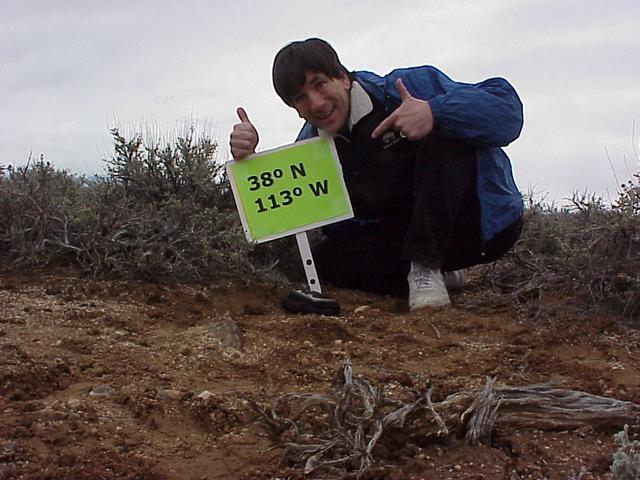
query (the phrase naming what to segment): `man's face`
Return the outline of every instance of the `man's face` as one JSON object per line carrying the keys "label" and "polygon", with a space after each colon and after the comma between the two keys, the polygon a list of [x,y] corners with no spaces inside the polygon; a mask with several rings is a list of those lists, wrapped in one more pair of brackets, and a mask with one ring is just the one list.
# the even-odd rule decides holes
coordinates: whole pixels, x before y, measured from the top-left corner
{"label": "man's face", "polygon": [[300,116],[317,128],[335,134],[345,126],[350,113],[350,81],[348,76],[345,72],[340,78],[332,78],[322,73],[307,71],[305,75],[305,82],[292,100],[293,106]]}

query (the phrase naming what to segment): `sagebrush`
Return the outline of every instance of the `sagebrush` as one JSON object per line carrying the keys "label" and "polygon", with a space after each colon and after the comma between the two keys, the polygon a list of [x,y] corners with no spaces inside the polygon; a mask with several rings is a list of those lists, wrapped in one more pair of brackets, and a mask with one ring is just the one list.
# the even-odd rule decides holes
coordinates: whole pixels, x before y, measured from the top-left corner
{"label": "sagebrush", "polygon": [[541,304],[544,299],[562,296],[566,298],[583,298],[592,306],[606,307],[617,313],[633,318],[637,316],[640,304],[640,203],[636,194],[629,190],[623,190],[618,201],[611,206],[606,206],[601,198],[585,194],[574,194],[566,207],[542,204],[529,198],[522,237],[511,252],[498,262],[483,270],[483,281],[489,287],[489,293],[483,296],[482,301],[489,303]]}
{"label": "sagebrush", "polygon": [[[0,167],[0,262],[13,267],[60,264],[77,266],[95,275],[106,274],[167,281],[228,278],[248,279],[268,275],[273,279],[283,271],[300,279],[299,259],[292,241],[284,239],[259,246],[248,244],[245,240],[223,165],[215,158],[219,146],[209,136],[198,136],[192,127],[174,141],[148,140],[137,134],[129,139],[113,128],[114,154],[105,160],[106,174],[90,178],[74,175],[64,170],[57,170],[43,158],[29,161],[24,167]],[[631,318],[636,318],[640,304],[640,173],[620,187],[618,199],[610,206],[594,195],[574,194],[567,205],[559,207],[528,198],[523,236],[511,253],[488,268],[481,269],[483,291],[479,299],[467,299],[466,305],[506,303],[520,305],[542,304],[543,298],[561,293],[568,297],[583,297],[593,306],[605,307]]]}
{"label": "sagebrush", "polygon": [[0,176],[0,258],[5,265],[15,267],[46,265],[75,265],[95,275],[105,274],[159,280],[182,280],[232,278],[247,279],[270,275],[275,255],[267,248],[257,249],[245,240],[223,165],[215,159],[218,145],[206,136],[197,137],[193,128],[174,142],[145,141],[139,134],[128,140],[114,128],[114,155],[105,161],[107,175],[88,178],[56,169],[42,157],[18,168],[6,167]]}
{"label": "sagebrush", "polygon": [[614,435],[614,443],[617,449],[613,456],[613,462],[611,468],[614,480],[636,480],[640,478],[640,441],[636,440],[631,441],[629,437],[629,426],[625,425],[623,430]]}

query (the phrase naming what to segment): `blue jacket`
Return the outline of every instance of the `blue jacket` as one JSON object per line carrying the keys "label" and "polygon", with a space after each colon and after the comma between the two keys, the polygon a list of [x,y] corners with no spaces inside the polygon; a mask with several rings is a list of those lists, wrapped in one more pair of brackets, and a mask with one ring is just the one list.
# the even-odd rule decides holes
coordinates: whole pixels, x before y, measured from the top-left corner
{"label": "blue jacket", "polygon": [[[429,102],[434,119],[434,132],[443,137],[461,140],[475,147],[477,164],[477,188],[481,211],[481,225],[484,241],[488,240],[520,217],[524,210],[523,200],[513,178],[510,161],[505,152],[500,148],[507,145],[518,137],[523,125],[523,106],[513,87],[503,78],[493,78],[474,84],[455,82],[439,70],[430,66],[395,69],[384,77],[365,71],[351,72],[351,78],[357,81],[371,97],[384,104],[390,113],[401,103],[395,85],[396,78],[401,78],[412,96]],[[318,135],[317,129],[306,122],[296,140],[312,138]]]}

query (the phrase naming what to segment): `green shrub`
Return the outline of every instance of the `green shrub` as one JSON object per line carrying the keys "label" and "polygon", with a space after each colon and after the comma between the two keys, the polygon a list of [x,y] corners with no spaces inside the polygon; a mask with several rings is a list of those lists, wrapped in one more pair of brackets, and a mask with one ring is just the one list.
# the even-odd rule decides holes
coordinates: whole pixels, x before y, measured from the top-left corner
{"label": "green shrub", "polygon": [[[600,198],[586,193],[573,195],[567,207],[548,205],[528,198],[524,221],[524,230],[521,238],[512,251],[492,266],[480,269],[484,284],[492,287],[491,292],[483,295],[482,303],[488,304],[502,303],[536,304],[541,305],[545,298],[561,295],[568,297],[581,297],[593,306],[606,307],[617,313],[634,319],[640,308],[640,220],[637,190],[624,190],[617,204],[608,208]],[[471,298],[467,306],[475,307],[479,301]]]}
{"label": "green shrub", "polygon": [[[107,274],[167,281],[228,278],[280,277],[275,267],[300,281],[303,277],[294,240],[287,238],[257,246],[246,243],[223,165],[215,159],[218,144],[205,136],[198,137],[192,127],[172,142],[133,136],[130,140],[113,128],[114,154],[105,163],[106,175],[89,179],[56,169],[42,157],[21,167],[0,167],[0,261],[9,266],[60,264],[76,265],[95,275]],[[595,306],[608,308],[633,319],[640,310],[640,175],[636,173],[631,181],[623,185],[618,199],[608,208],[600,198],[586,194],[574,194],[568,206],[547,205],[528,196],[524,233],[512,252],[495,264],[481,271],[485,278],[481,294],[483,303],[512,303],[540,305],[543,298],[549,295],[579,296]],[[472,297],[468,305],[478,305]]]}
{"label": "green shrub", "polygon": [[613,455],[613,462],[611,468],[614,480],[636,480],[640,479],[640,442],[636,440],[630,441],[628,432],[630,428],[626,424],[623,430],[614,435],[614,443],[618,449]]}
{"label": "green shrub", "polygon": [[5,260],[15,265],[47,263],[64,259],[77,251],[72,244],[74,226],[73,211],[81,210],[87,187],[84,178],[74,176],[66,171],[55,170],[51,164],[42,157],[36,161],[30,161],[24,166],[16,168],[9,166],[0,178],[0,249]]}
{"label": "green shrub", "polygon": [[193,128],[173,143],[145,142],[138,134],[129,141],[113,129],[114,156],[106,161],[107,172],[105,176],[88,179],[57,170],[43,159],[15,169],[9,168],[0,178],[0,256],[4,263],[14,266],[72,263],[96,275],[107,274],[160,280],[182,280],[232,278],[249,279],[266,275],[273,269],[272,256],[256,254],[254,246],[246,243],[223,166],[215,160],[217,144],[206,137],[196,138]]}

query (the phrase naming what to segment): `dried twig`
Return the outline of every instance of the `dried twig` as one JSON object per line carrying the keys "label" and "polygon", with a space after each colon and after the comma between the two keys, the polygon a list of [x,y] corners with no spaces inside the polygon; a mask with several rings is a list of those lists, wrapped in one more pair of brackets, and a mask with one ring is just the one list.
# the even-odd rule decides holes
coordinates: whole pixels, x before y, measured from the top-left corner
{"label": "dried twig", "polygon": [[435,333],[437,338],[440,339],[441,337],[441,335],[439,331],[430,319],[426,319],[429,326],[433,329]]}
{"label": "dried twig", "polygon": [[[374,388],[365,379],[354,376],[351,361],[347,359],[341,366],[342,388],[337,394],[287,394],[278,398],[270,413],[256,407],[276,443],[284,448],[283,460],[295,465],[304,466],[305,475],[321,469],[339,469],[345,474],[350,472],[359,477],[376,463],[376,446],[384,443],[387,437],[397,440],[397,435],[406,434],[408,439],[416,435],[416,427],[423,439],[462,434],[470,444],[488,442],[492,436],[508,434],[517,429],[571,429],[586,426],[621,426],[634,420],[640,413],[640,405],[581,392],[560,389],[547,385],[534,385],[522,387],[498,386],[494,378],[488,378],[484,387],[476,391],[456,393],[437,403],[432,402],[430,389],[406,403],[392,402],[383,399],[383,387]],[[422,419],[427,411],[432,417],[432,421],[415,423],[415,419]],[[315,415],[310,412],[318,406],[329,415]],[[289,412],[287,416],[277,415],[276,410]],[[295,440],[287,440],[292,434]]]}

